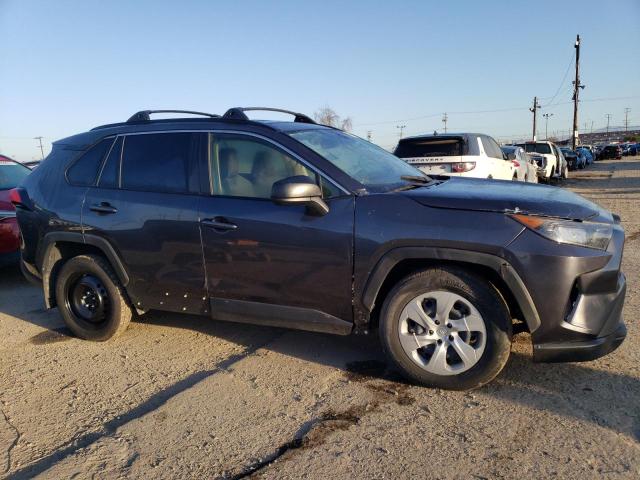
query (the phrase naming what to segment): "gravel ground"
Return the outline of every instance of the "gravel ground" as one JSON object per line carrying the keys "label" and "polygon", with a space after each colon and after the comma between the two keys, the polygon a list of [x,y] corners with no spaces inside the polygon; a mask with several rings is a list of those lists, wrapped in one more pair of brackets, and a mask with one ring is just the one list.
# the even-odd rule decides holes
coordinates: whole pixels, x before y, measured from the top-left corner
{"label": "gravel ground", "polygon": [[567,186],[621,215],[627,235],[624,267],[629,283],[624,313],[630,331],[627,340],[615,353],[597,361],[578,364],[532,364],[528,335],[517,335],[509,365],[491,385],[472,392],[452,392],[409,386],[384,367],[376,337],[340,337],[210,321],[183,315],[151,313],[131,325],[121,338],[100,345],[71,338],[56,310],[44,311],[41,290],[26,283],[16,269],[0,270],[0,478],[247,478],[460,478],[640,478],[640,341],[638,333],[640,246],[640,157],[615,161],[602,161],[581,172],[573,172]]}

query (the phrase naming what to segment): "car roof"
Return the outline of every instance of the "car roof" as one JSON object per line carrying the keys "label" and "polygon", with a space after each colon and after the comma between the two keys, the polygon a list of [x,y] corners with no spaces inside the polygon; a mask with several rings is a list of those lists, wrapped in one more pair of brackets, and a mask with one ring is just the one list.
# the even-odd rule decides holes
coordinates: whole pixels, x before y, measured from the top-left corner
{"label": "car roof", "polygon": [[[125,122],[121,122],[97,126],[86,132],[81,133],[55,141],[54,145],[64,145],[70,149],[82,150],[107,136],[120,134],[175,130],[201,130],[206,131],[213,128],[236,129],[275,131],[286,133],[303,130],[320,129],[333,129],[333,127],[318,124],[305,115],[278,109],[265,109],[272,111],[282,112],[296,115],[295,121],[269,120],[250,120],[243,112],[241,108],[230,109],[224,116],[208,114],[206,118],[176,118],[150,119],[148,114],[158,112],[173,112],[171,111],[142,111],[135,114]],[[227,116],[233,110],[234,117]],[[255,110],[251,108],[247,110]]]}
{"label": "car roof", "polygon": [[463,138],[466,140],[471,137],[478,136],[487,136],[486,134],[472,133],[465,133],[467,132],[459,133],[452,132],[452,133],[446,132],[448,133],[423,134],[405,137],[399,141],[402,142],[413,140],[419,140],[437,138],[449,139],[452,138]]}

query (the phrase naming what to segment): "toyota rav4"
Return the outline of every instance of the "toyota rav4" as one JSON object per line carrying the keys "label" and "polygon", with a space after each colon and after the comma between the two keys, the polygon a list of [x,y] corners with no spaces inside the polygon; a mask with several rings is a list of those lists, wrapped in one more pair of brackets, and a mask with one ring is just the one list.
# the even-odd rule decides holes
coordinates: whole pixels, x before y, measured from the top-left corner
{"label": "toyota rav4", "polygon": [[495,378],[509,359],[513,331],[530,331],[534,362],[593,360],[619,347],[627,332],[621,318],[626,280],[620,270],[624,236],[618,217],[576,194],[555,187],[504,181],[428,176],[384,150],[343,131],[317,124],[305,115],[291,112],[295,121],[256,121],[248,119],[249,108],[232,108],[222,116],[204,114],[204,118],[150,119],[151,111],[138,112],[126,122],[107,125],[55,142],[49,156],[11,195],[23,237],[21,247],[23,272],[42,285],[46,307],[57,307],[69,328],[80,338],[102,342],[123,333],[132,317],[153,309],[197,314],[214,319],[343,334],[378,331],[382,346],[392,364],[408,378],[424,385],[454,389],[474,388]]}

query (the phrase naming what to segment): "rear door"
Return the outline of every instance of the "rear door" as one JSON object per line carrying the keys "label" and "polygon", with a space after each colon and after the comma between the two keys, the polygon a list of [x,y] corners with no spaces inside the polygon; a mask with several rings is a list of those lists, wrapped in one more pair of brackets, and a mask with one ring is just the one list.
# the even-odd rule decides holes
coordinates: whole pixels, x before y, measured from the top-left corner
{"label": "rear door", "polygon": [[480,136],[482,142],[484,151],[488,158],[487,160],[491,163],[491,175],[493,179],[512,180],[515,172],[515,168],[512,162],[506,159],[502,151],[493,138],[485,135]]}
{"label": "rear door", "polygon": [[[352,315],[354,197],[318,173],[298,155],[265,137],[242,134],[219,133],[211,135],[208,164],[205,168],[210,172],[209,195],[201,199],[200,211],[203,247],[212,317],[220,319],[343,333],[350,331]],[[301,205],[277,205],[269,198],[274,181],[301,174],[321,184],[330,212],[323,216],[312,215]]]}
{"label": "rear door", "polygon": [[199,156],[206,153],[206,133],[168,133],[129,134],[117,138],[104,162],[95,186],[88,189],[82,210],[83,231],[87,238],[98,237],[106,240],[121,260],[129,278],[127,290],[134,304],[143,309],[159,309],[201,314],[206,309],[204,275],[197,208],[199,196]]}

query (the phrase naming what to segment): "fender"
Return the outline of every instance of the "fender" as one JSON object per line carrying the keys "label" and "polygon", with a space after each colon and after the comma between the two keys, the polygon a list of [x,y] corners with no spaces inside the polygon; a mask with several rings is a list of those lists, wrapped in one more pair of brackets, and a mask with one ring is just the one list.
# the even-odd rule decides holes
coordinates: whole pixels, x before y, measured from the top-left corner
{"label": "fender", "polygon": [[51,292],[50,277],[56,267],[57,262],[62,258],[62,254],[57,245],[58,242],[62,242],[83,245],[91,245],[97,248],[103,253],[110,263],[122,285],[126,287],[129,282],[129,277],[119,257],[114,249],[106,239],[98,236],[76,232],[52,232],[45,235],[36,259],[36,265],[40,267],[46,307],[50,308],[55,305],[55,299]]}
{"label": "fender", "polygon": [[382,285],[388,274],[400,261],[409,259],[440,260],[455,261],[481,265],[492,269],[500,276],[511,291],[522,312],[530,332],[534,332],[540,325],[540,320],[537,310],[529,293],[524,283],[516,271],[505,259],[491,254],[455,249],[436,247],[400,247],[388,251],[377,263],[368,279],[362,294],[362,305],[371,312],[375,305],[375,300]]}

